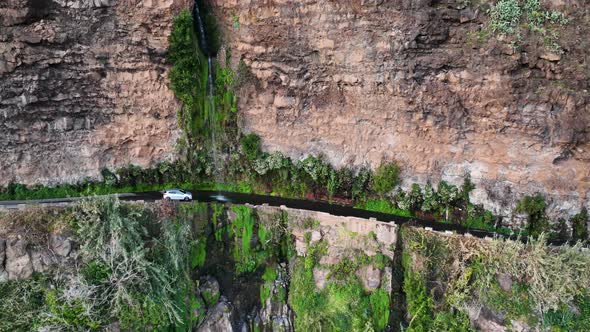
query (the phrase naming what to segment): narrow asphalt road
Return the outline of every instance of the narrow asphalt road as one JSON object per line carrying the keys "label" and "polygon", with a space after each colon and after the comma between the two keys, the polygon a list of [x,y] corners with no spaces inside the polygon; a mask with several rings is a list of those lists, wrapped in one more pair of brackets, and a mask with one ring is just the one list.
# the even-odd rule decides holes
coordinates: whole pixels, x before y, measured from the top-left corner
{"label": "narrow asphalt road", "polygon": [[[462,234],[468,233],[478,237],[495,237],[495,233],[481,230],[469,229],[457,224],[449,224],[394,215],[385,213],[369,211],[355,208],[347,206],[318,201],[285,198],[267,195],[245,194],[232,192],[214,191],[200,191],[196,190],[192,191],[194,201],[207,202],[260,205],[267,204],[271,206],[285,206],[290,208],[323,212],[338,216],[347,216],[363,218],[367,219],[372,218],[384,222],[394,222],[399,225],[407,224],[419,227],[429,227],[437,231],[450,231]],[[64,198],[18,201],[0,201],[0,207],[9,208],[18,208],[19,205],[28,204],[65,204],[74,202],[84,198],[82,197],[75,197],[73,198]],[[162,193],[158,192],[142,192],[136,193],[115,194],[123,201],[145,201],[150,202],[162,199]]]}

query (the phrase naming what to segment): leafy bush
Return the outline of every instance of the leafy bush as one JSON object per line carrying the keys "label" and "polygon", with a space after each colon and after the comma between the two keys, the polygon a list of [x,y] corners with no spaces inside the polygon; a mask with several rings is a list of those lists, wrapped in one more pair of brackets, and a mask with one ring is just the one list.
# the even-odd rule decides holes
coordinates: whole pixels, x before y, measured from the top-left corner
{"label": "leafy bush", "polygon": [[[569,21],[563,12],[549,11],[543,9],[539,0],[500,0],[487,11],[490,15],[490,24],[486,30],[504,35],[516,35],[518,40],[523,29],[526,29],[533,33],[539,33],[543,38],[546,45],[553,51],[561,52],[558,42],[558,33],[554,30],[554,26],[567,24]],[[485,34],[488,32],[482,31],[481,33]]]}
{"label": "leafy bush", "polygon": [[370,184],[372,179],[372,175],[371,171],[367,168],[362,167],[358,172],[358,173],[354,179],[352,185],[352,199],[363,200],[368,193]]}
{"label": "leafy bush", "polygon": [[515,32],[515,29],[519,22],[523,13],[520,4],[518,0],[500,0],[490,9],[489,13],[491,18],[491,27],[492,31],[507,34],[511,34]]}
{"label": "leafy bush", "polygon": [[423,193],[423,200],[421,208],[422,211],[427,212],[434,212],[438,210],[439,206],[439,198],[437,194],[432,186],[430,182],[428,182],[425,187]]}
{"label": "leafy bush", "polygon": [[[185,318],[176,302],[179,289],[183,282],[189,282],[187,278],[190,228],[187,223],[178,223],[171,220],[158,225],[154,221],[154,213],[140,206],[122,203],[114,198],[99,198],[83,201],[77,208],[76,214],[81,257],[90,267],[85,275],[90,277],[88,281],[95,285],[87,289],[88,295],[81,299],[89,311],[106,312],[110,313],[120,321],[122,326],[132,329],[147,325],[164,327],[175,323],[183,324]],[[150,246],[145,240],[152,237]],[[156,233],[148,234],[148,229],[152,229]]]}
{"label": "leafy bush", "polygon": [[256,159],[260,156],[261,152],[260,145],[260,138],[256,133],[251,133],[244,136],[240,139],[240,143],[242,148],[242,151],[248,160],[252,161]]}
{"label": "leafy bush", "polygon": [[572,239],[575,241],[588,241],[589,237],[588,228],[588,223],[590,220],[586,207],[582,207],[581,211],[573,217],[571,221],[573,230],[572,235]]}
{"label": "leafy bush", "polygon": [[448,220],[449,207],[454,204],[456,204],[458,200],[461,196],[457,187],[453,185],[451,185],[444,181],[440,181],[438,187],[437,193],[440,203],[444,206],[445,210],[445,219]]}
{"label": "leafy bush", "polygon": [[373,178],[373,189],[382,197],[393,190],[398,185],[399,181],[399,174],[400,170],[398,164],[391,162],[393,163],[383,164],[377,169],[375,174]]}
{"label": "leafy bush", "polygon": [[526,229],[529,235],[534,236],[539,236],[540,234],[549,230],[549,226],[547,218],[545,214],[546,204],[544,199],[541,194],[537,194],[534,196],[526,196],[519,201],[515,211],[519,213],[523,213],[527,214],[527,224]]}

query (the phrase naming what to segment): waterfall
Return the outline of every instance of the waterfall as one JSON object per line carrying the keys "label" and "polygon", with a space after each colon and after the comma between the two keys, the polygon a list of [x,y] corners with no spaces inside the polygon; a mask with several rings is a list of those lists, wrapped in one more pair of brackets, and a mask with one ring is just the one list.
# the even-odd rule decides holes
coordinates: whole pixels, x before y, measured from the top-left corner
{"label": "waterfall", "polygon": [[221,182],[220,173],[220,162],[217,149],[218,145],[216,132],[217,130],[215,122],[215,102],[214,98],[215,94],[215,71],[214,60],[215,54],[208,42],[206,31],[198,0],[195,0],[193,6],[193,17],[194,29],[198,36],[199,47],[204,55],[208,58],[208,76],[207,89],[208,103],[205,107],[206,115],[206,119],[208,123],[211,137],[210,148],[214,166],[214,172],[217,184]]}

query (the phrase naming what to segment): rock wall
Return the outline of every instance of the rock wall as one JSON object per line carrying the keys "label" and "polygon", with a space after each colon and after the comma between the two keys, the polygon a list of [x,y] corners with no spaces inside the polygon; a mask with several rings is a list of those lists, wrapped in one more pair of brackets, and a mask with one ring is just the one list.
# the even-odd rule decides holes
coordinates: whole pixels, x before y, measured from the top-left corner
{"label": "rock wall", "polygon": [[168,37],[174,15],[182,8],[188,8],[189,0],[124,0],[9,0],[0,2],[0,186],[10,182],[37,183],[74,182],[88,176],[97,176],[103,167],[120,167],[131,163],[147,167],[158,161],[173,158],[173,145],[178,135],[175,116],[177,102],[168,88],[166,54]]}
{"label": "rock wall", "polygon": [[74,249],[74,242],[69,238],[65,236],[53,234],[49,235],[49,240],[47,244],[42,246],[31,243],[21,235],[15,234],[11,234],[6,238],[0,237],[0,282],[11,280],[20,280],[30,278],[34,272],[41,273],[46,272],[53,268],[73,264],[77,255]]}
{"label": "rock wall", "polygon": [[541,37],[526,35],[519,49],[494,37],[478,40],[477,33],[489,19],[479,2],[452,1],[332,0],[278,1],[255,0],[242,1],[212,0],[237,69],[239,61],[244,61],[254,77],[243,86],[239,100],[245,130],[259,133],[267,150],[279,150],[297,159],[309,153],[325,155],[334,165],[379,165],[382,161],[396,160],[403,166],[406,183],[446,180],[459,185],[468,173],[478,186],[472,198],[499,214],[507,214],[524,193],[546,192],[554,214],[574,214],[582,204],[590,205],[590,67],[589,50],[590,16],[587,1],[542,1],[545,7],[564,11],[571,22],[558,30],[563,54],[548,53]]}

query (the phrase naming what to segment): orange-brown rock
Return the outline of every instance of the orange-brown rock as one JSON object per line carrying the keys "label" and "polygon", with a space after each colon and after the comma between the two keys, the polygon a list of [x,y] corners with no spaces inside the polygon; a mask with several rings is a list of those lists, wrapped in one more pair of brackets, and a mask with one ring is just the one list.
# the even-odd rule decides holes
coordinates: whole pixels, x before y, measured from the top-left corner
{"label": "orange-brown rock", "polygon": [[472,197],[498,213],[508,215],[518,199],[528,193],[543,192],[549,200],[552,214],[576,213],[582,204],[590,205],[590,60],[588,56],[590,28],[588,6],[579,1],[560,1],[571,23],[558,29],[563,52],[548,51],[539,35],[525,35],[520,47],[515,48],[501,38],[478,36],[478,32],[489,19],[482,8],[464,6],[461,1],[327,0],[275,1],[258,0],[240,1],[214,0],[214,4],[235,63],[242,60],[255,77],[241,89],[239,106],[246,131],[253,131],[261,135],[266,150],[279,150],[295,158],[310,154],[323,154],[335,165],[369,165],[374,167],[385,161],[396,160],[404,167],[405,183],[446,180],[459,185],[468,173],[478,186]]}
{"label": "orange-brown rock", "polygon": [[97,176],[103,167],[119,167],[130,163],[145,166],[173,157],[173,145],[178,134],[175,117],[177,102],[168,87],[166,53],[173,17],[179,10],[188,6],[188,0],[117,1],[113,0],[9,0],[0,2],[0,186],[13,181],[28,183],[74,182],[88,176]]}

